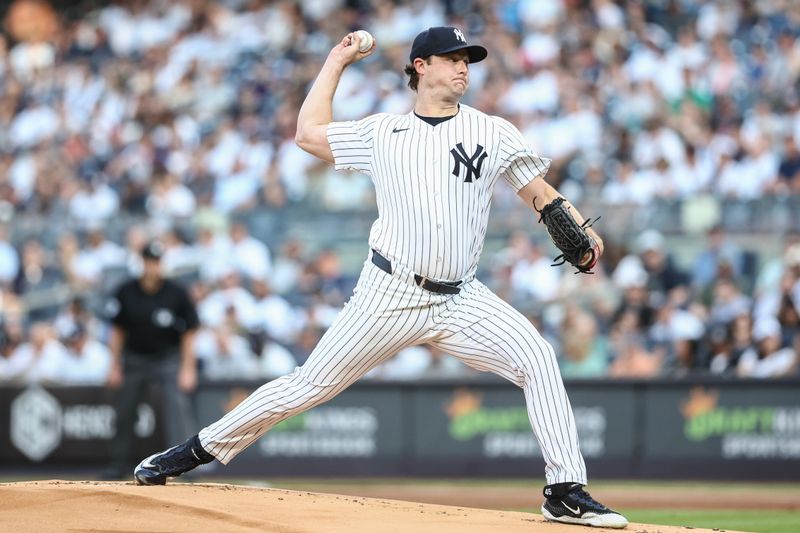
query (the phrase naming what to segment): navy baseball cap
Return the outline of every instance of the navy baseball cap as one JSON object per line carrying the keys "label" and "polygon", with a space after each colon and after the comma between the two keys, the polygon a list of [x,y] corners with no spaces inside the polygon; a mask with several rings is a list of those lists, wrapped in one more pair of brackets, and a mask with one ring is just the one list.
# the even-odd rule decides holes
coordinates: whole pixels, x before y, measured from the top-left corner
{"label": "navy baseball cap", "polygon": [[434,55],[441,55],[460,50],[467,50],[470,63],[476,63],[486,58],[488,54],[487,50],[483,46],[467,44],[466,38],[460,29],[453,27],[443,26],[445,27],[432,27],[422,32],[416,36],[413,42],[409,58],[412,64],[415,58],[424,58]]}

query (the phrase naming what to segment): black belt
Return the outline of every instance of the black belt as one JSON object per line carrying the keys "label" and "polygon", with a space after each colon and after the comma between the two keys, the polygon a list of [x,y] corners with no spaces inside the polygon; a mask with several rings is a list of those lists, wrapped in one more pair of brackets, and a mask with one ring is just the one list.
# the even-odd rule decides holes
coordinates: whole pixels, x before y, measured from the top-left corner
{"label": "black belt", "polygon": [[[463,282],[459,281],[455,282],[435,281],[420,275],[414,274],[415,283],[420,287],[431,292],[445,294],[458,294],[460,291],[459,285]],[[377,267],[391,275],[393,271],[390,261],[374,249],[372,249],[372,263]]]}

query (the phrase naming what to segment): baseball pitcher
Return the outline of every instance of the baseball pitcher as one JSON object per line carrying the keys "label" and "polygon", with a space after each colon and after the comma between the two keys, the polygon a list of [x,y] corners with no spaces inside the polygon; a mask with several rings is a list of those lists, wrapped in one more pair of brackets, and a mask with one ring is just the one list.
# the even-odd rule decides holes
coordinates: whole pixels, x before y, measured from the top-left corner
{"label": "baseball pitcher", "polygon": [[594,500],[584,489],[588,479],[572,412],[552,348],[526,318],[474,277],[484,242],[493,190],[499,179],[505,181],[544,224],[566,260],[582,272],[590,272],[603,251],[602,241],[573,206],[543,179],[551,162],[533,152],[515,126],[501,118],[487,115],[459,102],[469,87],[469,66],[488,57],[485,47],[468,44],[461,30],[451,27],[433,27],[419,34],[414,40],[405,71],[416,97],[414,109],[405,115],[376,114],[357,121],[333,122],[332,101],[343,69],[373,53],[376,43],[360,52],[363,34],[348,33],[330,52],[298,115],[296,141],[302,149],[341,168],[369,174],[375,186],[379,214],[369,235],[370,250],[353,295],[302,367],[259,388],[229,413],[186,442],[143,460],[133,472],[139,484],[164,484],[167,477],[176,476],[215,459],[226,465],[277,423],[333,398],[370,370],[409,345],[430,344],[453,355],[475,369],[496,373],[523,389],[530,422],[546,461],[543,513],[548,520],[623,529],[628,520]]}

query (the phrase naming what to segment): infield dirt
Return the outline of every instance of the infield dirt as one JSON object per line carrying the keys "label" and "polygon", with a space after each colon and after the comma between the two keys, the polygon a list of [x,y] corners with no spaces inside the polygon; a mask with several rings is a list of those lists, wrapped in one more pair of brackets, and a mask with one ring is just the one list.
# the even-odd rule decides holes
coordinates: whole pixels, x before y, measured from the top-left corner
{"label": "infield dirt", "polygon": [[[570,533],[610,531],[614,530],[547,523],[539,515],[524,513],[481,509],[268,488],[258,488],[219,484],[176,484],[154,487],[141,487],[128,482],[66,481],[50,480],[0,484],[0,523],[4,532],[179,532],[204,533],[256,531],[282,533],[483,533],[492,532],[515,533]],[[658,525],[630,524],[625,531],[639,533],[709,533],[713,530]]]}

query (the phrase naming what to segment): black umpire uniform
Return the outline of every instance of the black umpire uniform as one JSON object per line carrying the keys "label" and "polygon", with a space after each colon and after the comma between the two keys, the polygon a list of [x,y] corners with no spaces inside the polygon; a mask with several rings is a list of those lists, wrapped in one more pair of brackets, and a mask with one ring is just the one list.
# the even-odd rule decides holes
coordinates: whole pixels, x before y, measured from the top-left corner
{"label": "black umpire uniform", "polygon": [[116,391],[115,405],[117,420],[111,453],[112,462],[107,477],[126,478],[131,462],[137,408],[151,383],[160,385],[163,393],[165,434],[168,442],[179,442],[196,433],[193,412],[189,395],[197,385],[197,366],[192,344],[193,335],[199,324],[197,311],[186,289],[178,284],[163,278],[160,264],[163,248],[159,242],[151,242],[142,250],[143,272],[140,277],[123,283],[116,291],[110,310],[112,329],[109,345],[114,359],[107,385]]}

